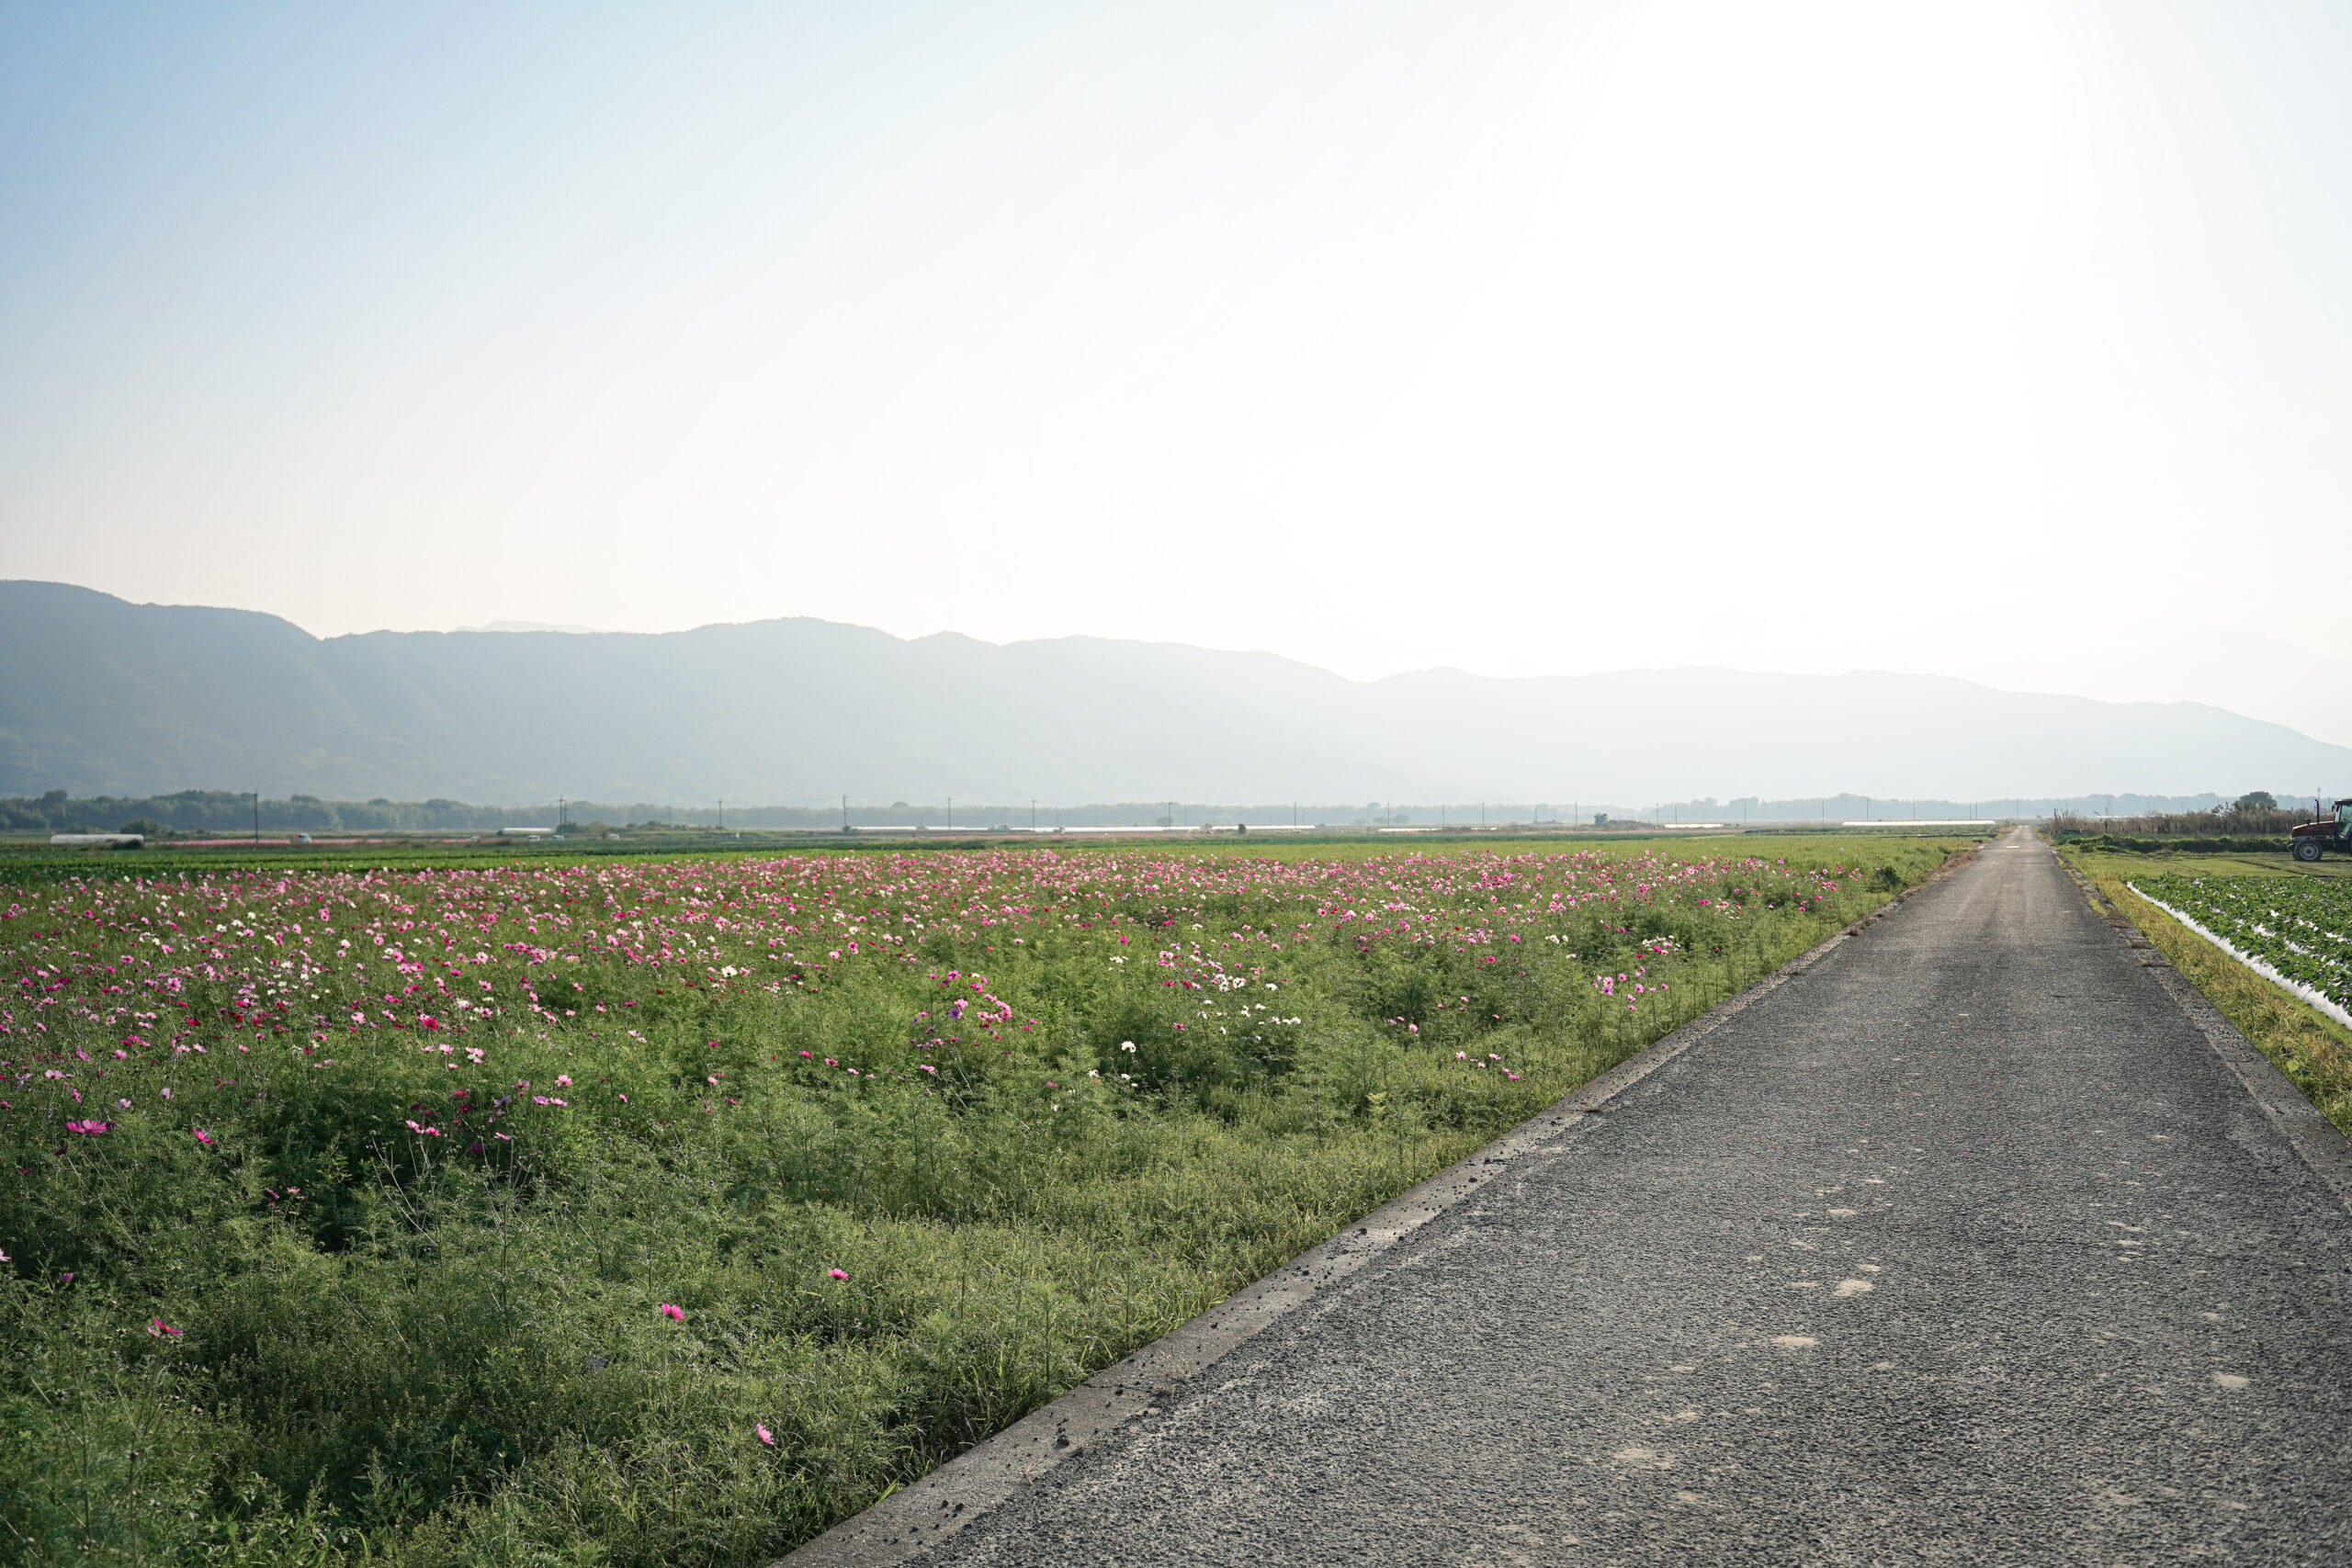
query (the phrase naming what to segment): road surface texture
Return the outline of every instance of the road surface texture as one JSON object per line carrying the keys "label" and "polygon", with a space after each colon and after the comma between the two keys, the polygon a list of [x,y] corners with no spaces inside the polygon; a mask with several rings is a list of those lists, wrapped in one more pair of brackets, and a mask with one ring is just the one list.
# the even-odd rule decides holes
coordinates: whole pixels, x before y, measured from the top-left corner
{"label": "road surface texture", "polygon": [[[1558,1116],[1529,1134],[1462,1200],[941,1538],[918,1561],[954,1565],[1937,1562],[2352,1562],[2352,1224],[2295,1105],[2265,1111],[2262,1063],[2232,1065],[2215,1019],[2194,1019],[2178,977],[2090,904],[2045,846],[2017,833],[1829,951],[1594,1114]],[[905,1561],[895,1532],[836,1561]]]}

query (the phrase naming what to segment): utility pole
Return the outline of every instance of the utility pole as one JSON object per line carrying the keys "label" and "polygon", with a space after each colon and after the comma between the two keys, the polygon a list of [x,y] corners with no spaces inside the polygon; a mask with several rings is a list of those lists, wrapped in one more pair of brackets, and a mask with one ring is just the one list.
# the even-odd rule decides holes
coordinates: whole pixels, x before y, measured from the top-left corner
{"label": "utility pole", "polygon": [[946,831],[953,832],[953,797],[949,795],[946,798]]}
{"label": "utility pole", "polygon": [[842,831],[845,835],[851,831],[846,796],[845,793],[842,797]]}
{"label": "utility pole", "polygon": [[719,797],[718,801],[718,829],[724,832],[724,804],[723,797]]}
{"label": "utility pole", "polygon": [[1037,803],[1035,797],[1033,797],[1031,805],[1031,829],[1034,834],[1036,828],[1036,808]]}
{"label": "utility pole", "polygon": [[253,841],[257,844],[260,840],[258,805],[258,791],[251,792],[253,806]]}

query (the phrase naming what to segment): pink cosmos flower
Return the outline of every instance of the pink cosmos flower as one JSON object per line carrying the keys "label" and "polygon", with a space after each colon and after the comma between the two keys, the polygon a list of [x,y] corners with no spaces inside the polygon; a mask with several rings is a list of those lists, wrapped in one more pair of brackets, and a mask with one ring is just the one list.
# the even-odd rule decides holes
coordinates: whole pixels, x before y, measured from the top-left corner
{"label": "pink cosmos flower", "polygon": [[772,1432],[763,1424],[755,1423],[755,1432],[760,1441],[764,1445],[771,1447],[776,1446],[776,1441]]}
{"label": "pink cosmos flower", "polygon": [[204,1130],[200,1128],[193,1128],[192,1132],[195,1138],[205,1146],[211,1147],[217,1146],[214,1139]]}
{"label": "pink cosmos flower", "polygon": [[828,1269],[828,1276],[836,1280],[846,1280],[849,1277],[845,1270],[836,1267]]}
{"label": "pink cosmos flower", "polygon": [[151,1318],[148,1327],[149,1334],[155,1337],[179,1337],[183,1331],[166,1325],[161,1318]]}
{"label": "pink cosmos flower", "polygon": [[659,1311],[661,1314],[673,1321],[682,1322],[685,1315],[682,1308],[671,1303],[665,1303],[660,1304]]}

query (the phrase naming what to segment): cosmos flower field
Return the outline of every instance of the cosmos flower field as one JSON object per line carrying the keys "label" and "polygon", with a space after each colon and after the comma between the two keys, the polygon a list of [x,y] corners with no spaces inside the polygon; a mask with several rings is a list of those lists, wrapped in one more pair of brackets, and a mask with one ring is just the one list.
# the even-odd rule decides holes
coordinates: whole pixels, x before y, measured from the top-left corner
{"label": "cosmos flower field", "polygon": [[860,852],[374,870],[215,868],[0,885],[0,1560],[16,1562],[743,1564],[765,1562],[1012,1421],[1509,1127],[1932,871],[1948,845],[1798,838],[1757,855],[1733,839],[1580,852],[1253,852],[1210,850]]}

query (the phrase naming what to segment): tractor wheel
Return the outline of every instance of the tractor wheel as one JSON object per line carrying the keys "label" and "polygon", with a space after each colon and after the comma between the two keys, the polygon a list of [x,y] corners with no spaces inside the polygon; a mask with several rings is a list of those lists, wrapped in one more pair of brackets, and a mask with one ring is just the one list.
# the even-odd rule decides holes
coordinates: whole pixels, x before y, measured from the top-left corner
{"label": "tractor wheel", "polygon": [[2306,863],[2317,863],[2323,858],[2323,845],[2315,839],[2300,839],[2293,843],[2292,853],[2296,860]]}

